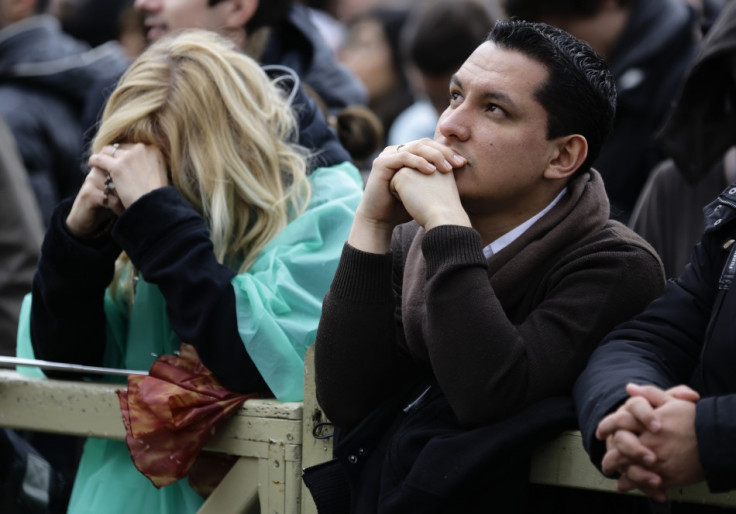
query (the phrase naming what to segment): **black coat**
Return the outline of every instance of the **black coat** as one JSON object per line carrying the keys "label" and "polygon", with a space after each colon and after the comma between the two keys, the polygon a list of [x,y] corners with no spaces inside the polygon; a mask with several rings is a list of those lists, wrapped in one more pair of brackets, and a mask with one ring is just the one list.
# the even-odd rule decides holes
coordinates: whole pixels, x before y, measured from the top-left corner
{"label": "black coat", "polygon": [[594,438],[595,429],[602,418],[616,408],[626,399],[625,384],[630,382],[652,384],[665,389],[681,383],[688,384],[700,393],[695,422],[700,458],[710,489],[715,492],[736,489],[736,440],[733,436],[736,425],[736,336],[736,282],[736,184],[732,184],[718,198],[705,209],[706,225],[705,232],[681,278],[669,282],[663,294],[641,314],[613,331],[594,353],[575,387],[575,401],[584,443],[594,463],[599,467],[604,450],[604,444]]}
{"label": "black coat", "polygon": [[412,386],[387,398],[381,406],[350,431],[337,433],[334,460],[305,470],[305,480],[321,514],[402,514],[412,512],[427,514],[461,513],[468,514],[493,512],[516,513],[528,512],[526,502],[531,499],[528,482],[529,460],[534,450],[541,444],[566,429],[575,428],[572,400],[564,395],[547,398],[499,422],[472,429],[461,426],[442,392],[433,381],[420,380]]}

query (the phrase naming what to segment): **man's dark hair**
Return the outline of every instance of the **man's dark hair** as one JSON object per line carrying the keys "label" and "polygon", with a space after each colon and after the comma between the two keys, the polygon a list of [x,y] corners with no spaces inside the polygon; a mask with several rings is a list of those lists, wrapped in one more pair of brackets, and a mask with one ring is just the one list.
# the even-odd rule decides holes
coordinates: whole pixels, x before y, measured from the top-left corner
{"label": "man's dark hair", "polygon": [[404,54],[419,70],[428,75],[437,76],[455,72],[487,36],[494,22],[487,9],[476,0],[441,0],[431,3],[420,3],[417,10],[412,12],[403,35]]}
{"label": "man's dark hair", "polygon": [[[545,16],[554,16],[580,18],[586,18],[591,17],[599,13],[603,7],[604,0],[502,0],[502,6],[507,16],[521,19],[529,21],[542,21]],[[634,0],[618,0],[619,5],[624,6],[629,4]]]}
{"label": "man's dark hair", "polygon": [[487,39],[502,49],[517,51],[542,64],[549,71],[549,77],[536,93],[536,97],[548,114],[547,135],[549,139],[572,134],[581,134],[586,138],[588,145],[588,155],[578,172],[586,172],[597,157],[604,142],[612,130],[616,106],[616,93],[614,80],[604,60],[588,44],[557,28],[545,24],[516,20],[502,20],[495,24]]}
{"label": "man's dark hair", "polygon": [[[245,25],[247,31],[252,32],[264,26],[270,26],[277,25],[286,19],[289,11],[295,0],[259,0],[258,5],[253,16]],[[208,0],[208,5],[213,6],[225,0]]]}

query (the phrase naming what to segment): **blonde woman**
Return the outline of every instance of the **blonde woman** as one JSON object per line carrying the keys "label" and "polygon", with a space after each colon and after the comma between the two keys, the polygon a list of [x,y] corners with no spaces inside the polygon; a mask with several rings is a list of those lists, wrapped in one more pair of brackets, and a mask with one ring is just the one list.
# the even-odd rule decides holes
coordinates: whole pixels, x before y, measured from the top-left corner
{"label": "blonde woman", "polygon": [[[282,400],[301,400],[304,350],[313,342],[322,303],[363,190],[360,175],[348,162],[310,170],[305,149],[291,142],[298,130],[288,101],[291,85],[272,81],[257,64],[211,32],[191,31],[156,43],[140,56],[122,78],[107,104],[89,159],[91,170],[76,198],[59,204],[45,239],[30,302],[26,302],[19,338],[19,355],[59,361],[133,369],[148,369],[157,355],[175,352],[182,341],[193,345],[221,383],[233,391],[269,393]],[[88,440],[77,477],[68,512],[194,512],[202,501],[183,480],[158,490],[134,468],[123,442]]]}

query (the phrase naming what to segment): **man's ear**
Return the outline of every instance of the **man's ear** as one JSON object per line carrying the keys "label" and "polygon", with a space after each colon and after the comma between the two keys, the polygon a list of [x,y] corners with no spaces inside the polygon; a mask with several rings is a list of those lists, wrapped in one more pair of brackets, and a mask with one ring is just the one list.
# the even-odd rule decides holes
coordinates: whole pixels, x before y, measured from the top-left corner
{"label": "man's ear", "polygon": [[[228,4],[225,22],[225,27],[229,29],[242,29],[246,24],[254,15],[257,9],[260,0],[231,0],[226,4]],[[269,0],[261,0],[265,2]]]}
{"label": "man's ear", "polygon": [[588,149],[587,141],[583,135],[576,134],[556,138],[555,142],[555,146],[552,157],[544,173],[544,177],[550,179],[565,179],[570,177],[583,163],[587,157]]}

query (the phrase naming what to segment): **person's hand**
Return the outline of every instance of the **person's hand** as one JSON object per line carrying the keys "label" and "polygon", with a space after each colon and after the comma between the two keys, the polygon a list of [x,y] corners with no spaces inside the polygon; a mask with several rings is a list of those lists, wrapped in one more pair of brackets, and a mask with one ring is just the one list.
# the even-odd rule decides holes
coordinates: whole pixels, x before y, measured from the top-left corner
{"label": "person's hand", "polygon": [[123,209],[127,208],[142,196],[154,190],[165,186],[169,183],[166,164],[162,152],[155,146],[138,143],[136,144],[124,144],[117,146],[106,146],[98,153],[92,155],[89,160],[90,167],[95,167],[107,173],[110,177],[114,186],[114,194],[120,199]]}
{"label": "person's hand", "polygon": [[[624,491],[637,488],[658,501],[666,501],[666,489],[695,483],[704,479],[704,473],[699,458],[698,444],[695,429],[696,404],[692,401],[672,398],[655,411],[661,422],[661,429],[655,433],[647,431],[641,434],[640,441],[654,452],[657,460],[645,471],[634,465],[630,466],[619,480],[618,489]],[[659,479],[652,479],[649,473],[655,473]]]}
{"label": "person's hand", "polygon": [[449,173],[455,168],[465,164],[465,159],[457,155],[449,148],[435,141],[426,138],[406,144],[387,147],[374,161],[365,189],[363,198],[357,210],[352,230],[348,241],[353,246],[361,250],[374,253],[383,253],[388,251],[393,228],[398,224],[409,221],[411,217],[391,187],[391,181],[397,172],[405,168],[430,176],[436,172]]}
{"label": "person's hand", "polygon": [[[621,473],[617,485],[618,489],[624,491],[639,489],[655,500],[662,501],[666,499],[665,489],[702,475],[697,452],[697,442],[694,436],[694,420],[695,404],[699,399],[698,393],[683,384],[665,391],[653,386],[639,386],[629,383],[627,390],[631,397],[619,409],[602,420],[596,432],[596,438],[606,441],[607,450],[602,462],[602,469],[605,474]],[[684,452],[679,462],[672,457],[672,452],[687,440],[694,444],[694,454],[691,443],[688,451]],[[697,466],[691,465],[694,457]],[[683,471],[679,466],[687,466]]]}
{"label": "person's hand", "polygon": [[[115,194],[110,177],[106,171],[92,165],[75,199],[70,212],[66,219],[66,225],[72,234],[81,238],[91,238],[101,232],[103,227],[110,223],[125,210],[120,200]],[[112,152],[111,146],[107,151]]]}
{"label": "person's hand", "polygon": [[411,217],[427,231],[440,225],[454,225],[471,226],[469,218],[462,205],[453,173],[435,173],[431,175],[425,175],[408,168],[402,168],[394,176],[390,183],[391,190],[396,194]]}

